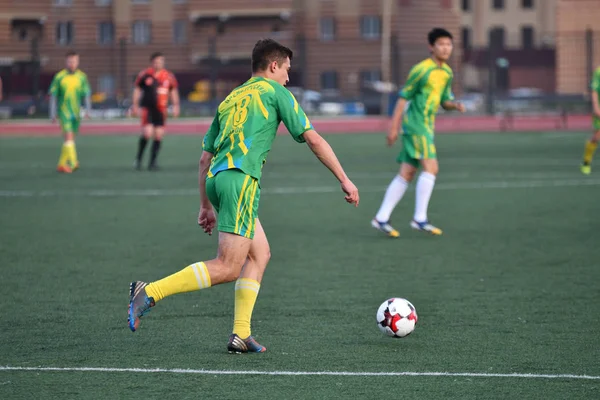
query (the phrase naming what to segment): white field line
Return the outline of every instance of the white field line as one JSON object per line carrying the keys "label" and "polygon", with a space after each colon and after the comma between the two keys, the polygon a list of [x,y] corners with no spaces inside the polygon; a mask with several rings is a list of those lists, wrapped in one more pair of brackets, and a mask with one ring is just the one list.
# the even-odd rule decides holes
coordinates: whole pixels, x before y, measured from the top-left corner
{"label": "white field line", "polygon": [[[178,196],[198,196],[198,189],[106,189],[72,190],[0,190],[0,198],[9,198],[13,197],[22,198],[55,197],[83,196],[88,197],[155,197]],[[600,186],[600,179],[564,179],[562,180],[510,181],[443,183],[436,185],[435,190],[462,190],[485,189],[524,189],[554,187],[569,187]],[[293,186],[289,187],[282,187],[266,188],[261,191],[261,195],[311,194],[334,193],[340,192],[340,188],[336,186]],[[362,193],[381,192],[385,190],[385,186],[358,187]]]}
{"label": "white field line", "polygon": [[155,368],[151,369],[139,368],[82,367],[28,367],[0,366],[0,371],[54,372],[96,372],[119,373],[158,373],[181,374],[214,375],[257,375],[280,376],[348,376],[353,377],[364,376],[396,377],[401,376],[424,377],[463,377],[486,378],[524,378],[535,379],[600,380],[600,376],[588,375],[562,374],[509,373],[487,373],[465,372],[412,372],[408,371],[394,372],[371,372],[329,371],[270,371],[248,370],[217,370],[195,369],[171,369]]}

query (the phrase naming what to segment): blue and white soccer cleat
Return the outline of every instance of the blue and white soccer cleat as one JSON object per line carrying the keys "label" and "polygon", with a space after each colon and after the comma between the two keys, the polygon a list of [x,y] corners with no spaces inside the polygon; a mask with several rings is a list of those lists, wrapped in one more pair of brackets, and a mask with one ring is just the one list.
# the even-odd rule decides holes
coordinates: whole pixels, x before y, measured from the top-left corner
{"label": "blue and white soccer cleat", "polygon": [[442,235],[442,230],[436,227],[429,223],[429,221],[419,222],[418,222],[414,220],[412,221],[411,221],[410,225],[413,229],[429,233],[433,235]]}
{"label": "blue and white soccer cleat", "polygon": [[380,222],[378,221],[374,218],[371,222],[372,227],[384,233],[388,236],[391,237],[396,238],[400,236],[399,232],[390,225],[389,222]]}
{"label": "blue and white soccer cleat", "polygon": [[147,283],[140,281],[131,282],[130,287],[130,301],[128,311],[128,325],[132,332],[135,332],[139,327],[141,317],[150,311],[150,308],[154,306],[155,302],[153,298],[147,296],[145,289]]}
{"label": "blue and white soccer cleat", "polygon": [[227,347],[228,352],[233,354],[252,353],[261,353],[266,352],[267,348],[261,345],[251,336],[246,339],[242,339],[236,334],[230,334],[229,341]]}

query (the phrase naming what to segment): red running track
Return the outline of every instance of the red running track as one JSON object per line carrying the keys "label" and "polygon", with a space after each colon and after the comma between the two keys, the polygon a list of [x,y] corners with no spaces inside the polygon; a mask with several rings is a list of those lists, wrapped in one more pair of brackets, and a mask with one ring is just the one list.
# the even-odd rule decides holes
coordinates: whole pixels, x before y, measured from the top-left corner
{"label": "red running track", "polygon": [[[580,131],[590,130],[592,126],[591,115],[570,115],[564,120],[558,116],[522,116],[514,117],[510,123],[506,119],[490,116],[441,116],[436,119],[436,133],[465,132],[529,131],[542,131],[557,130]],[[342,117],[340,118],[316,118],[312,120],[315,129],[322,133],[361,133],[368,132],[379,133],[387,130],[388,119],[380,117]],[[43,121],[19,121],[17,122],[0,122],[0,136],[56,136],[60,134],[59,126]],[[125,120],[116,122],[82,121],[81,135],[109,135],[140,134],[139,122],[132,120]],[[167,132],[171,134],[203,135],[210,126],[211,121],[207,119],[200,120],[188,120],[170,121],[167,127]],[[286,132],[282,124],[280,128],[280,133]]]}

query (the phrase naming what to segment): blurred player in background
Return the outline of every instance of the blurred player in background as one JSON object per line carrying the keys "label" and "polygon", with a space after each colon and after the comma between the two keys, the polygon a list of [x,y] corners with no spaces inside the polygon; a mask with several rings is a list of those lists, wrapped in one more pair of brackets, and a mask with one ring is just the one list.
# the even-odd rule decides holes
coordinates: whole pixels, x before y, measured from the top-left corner
{"label": "blurred player in background", "polygon": [[139,140],[138,149],[135,165],[136,169],[141,169],[143,155],[148,141],[153,138],[150,160],[148,167],[149,171],[159,169],[156,162],[165,130],[165,124],[167,116],[169,97],[173,106],[173,115],[178,118],[180,111],[180,101],[177,81],[172,73],[164,68],[165,59],[161,52],[151,54],[151,66],[140,72],[135,82],[132,103],[132,111],[135,116],[141,116],[141,120],[143,132]]}
{"label": "blurred player in background", "polygon": [[[398,101],[395,107],[387,140],[388,145],[392,146],[398,138],[401,121],[403,148],[397,159],[401,166],[398,174],[389,185],[380,208],[372,222],[372,226],[392,237],[398,237],[400,233],[389,224],[390,217],[394,209],[403,196],[409,184],[413,179],[419,167],[423,168],[416,185],[416,200],[414,217],[410,224],[412,228],[436,235],[442,235],[442,230],[430,224],[427,216],[428,206],[439,169],[434,142],[434,130],[435,116],[440,105],[446,110],[457,110],[464,113],[465,109],[462,104],[455,102],[451,87],[453,78],[453,73],[447,62],[453,50],[452,36],[446,29],[434,28],[428,35],[428,39],[431,56],[413,67],[410,72],[406,84],[400,92]],[[408,110],[404,113],[407,102],[409,102]]]}
{"label": "blurred player in background", "polygon": [[149,284],[139,281],[130,283],[129,328],[133,331],[138,330],[140,319],[157,302],[171,295],[203,289],[220,284],[235,281],[235,302],[233,330],[226,349],[232,353],[261,353],[267,350],[251,336],[251,317],[265,269],[270,258],[270,246],[258,217],[261,171],[276,135],[281,120],[297,143],[306,143],[315,155],[337,177],[348,203],[359,205],[359,192],[347,176],[330,146],[316,131],[292,94],[285,88],[293,54],[291,50],[270,39],[257,41],[252,53],[252,77],[241,86],[233,90],[219,106],[217,113],[204,139],[199,168],[200,208],[198,222],[207,234],[211,234],[217,222],[215,210],[218,214],[219,245],[216,258],[191,264],[179,272]]}
{"label": "blurred player in background", "polygon": [[85,98],[85,116],[88,117],[91,110],[91,92],[87,77],[85,73],[78,69],[79,63],[79,55],[75,52],[69,52],[66,56],[66,68],[57,73],[54,77],[50,86],[49,93],[51,95],[50,104],[50,118],[55,124],[57,116],[64,135],[64,140],[57,168],[57,171],[64,173],[70,173],[79,168],[79,164],[74,139],[74,135],[78,133],[81,118],[80,113],[81,100]]}
{"label": "blurred player in background", "polygon": [[591,84],[592,94],[592,117],[594,133],[591,138],[587,141],[585,145],[581,170],[582,173],[588,175],[591,173],[591,166],[592,160],[600,139],[600,99],[599,101],[600,93],[600,65],[595,71],[593,75]]}

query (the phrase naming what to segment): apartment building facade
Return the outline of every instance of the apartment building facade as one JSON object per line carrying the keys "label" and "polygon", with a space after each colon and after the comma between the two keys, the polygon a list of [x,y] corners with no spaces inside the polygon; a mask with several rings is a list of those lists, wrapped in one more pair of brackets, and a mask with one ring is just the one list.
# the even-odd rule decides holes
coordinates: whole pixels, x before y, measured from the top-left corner
{"label": "apartment building facade", "polygon": [[[292,83],[311,89],[339,92],[343,96],[359,95],[364,82],[386,78],[401,83],[411,65],[428,56],[426,32],[434,26],[445,26],[460,40],[461,14],[459,0],[254,0],[250,3],[244,0],[27,0],[5,0],[0,3],[0,73],[7,82],[4,89],[14,93],[30,90],[31,70],[36,68],[34,61],[40,61],[39,91],[45,90],[53,73],[63,67],[65,52],[76,49],[81,55],[81,68],[87,72],[94,91],[114,94],[128,95],[134,75],[148,64],[148,56],[156,50],[166,54],[168,68],[174,71],[183,82],[184,91],[199,79],[225,80],[232,83],[241,81],[249,75],[250,50],[257,39],[264,37],[272,37],[293,48],[297,55],[293,64]],[[452,61],[453,68],[460,70],[460,45]],[[385,24],[390,27],[384,33]]]}

